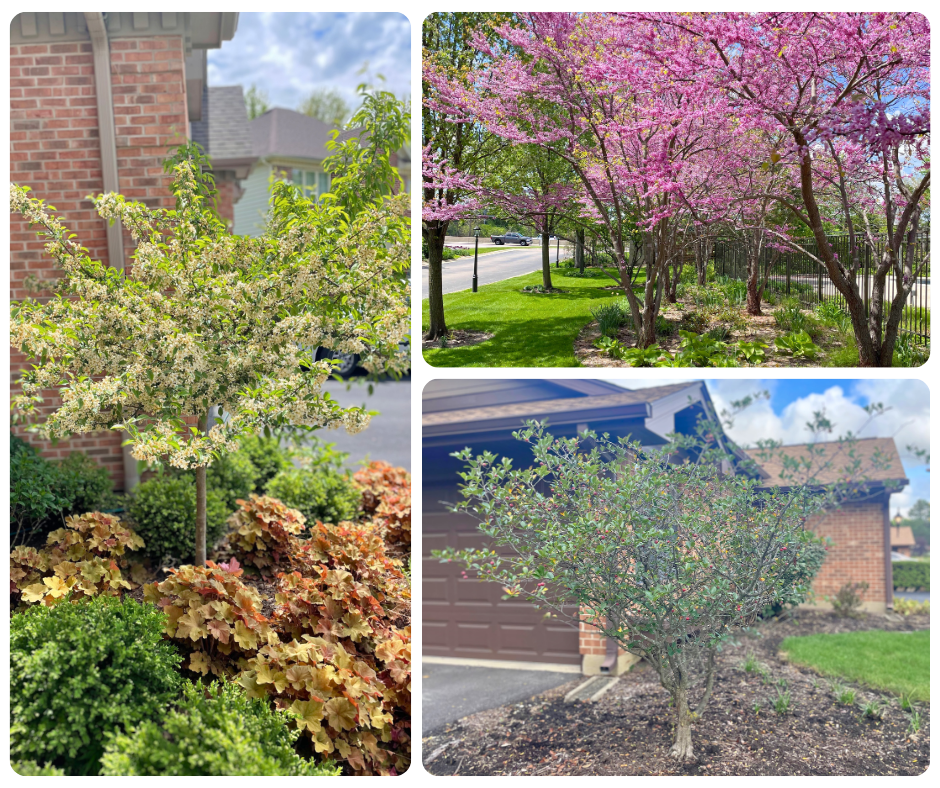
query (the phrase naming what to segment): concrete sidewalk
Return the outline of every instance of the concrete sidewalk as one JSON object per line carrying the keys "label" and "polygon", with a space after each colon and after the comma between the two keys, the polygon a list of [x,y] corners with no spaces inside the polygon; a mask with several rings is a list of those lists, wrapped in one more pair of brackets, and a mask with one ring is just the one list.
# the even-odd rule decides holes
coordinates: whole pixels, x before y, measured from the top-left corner
{"label": "concrete sidewalk", "polygon": [[491,667],[430,663],[424,661],[422,665],[422,737],[438,734],[446,725],[471,714],[529,698],[537,694],[581,678],[581,669],[576,667],[570,672],[565,672],[536,669],[504,669]]}

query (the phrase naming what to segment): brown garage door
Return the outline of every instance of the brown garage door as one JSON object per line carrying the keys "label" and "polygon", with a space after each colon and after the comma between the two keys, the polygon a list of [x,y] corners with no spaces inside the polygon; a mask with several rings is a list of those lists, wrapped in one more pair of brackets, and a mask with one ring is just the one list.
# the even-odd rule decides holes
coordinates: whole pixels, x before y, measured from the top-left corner
{"label": "brown garage door", "polygon": [[443,564],[431,557],[431,551],[447,547],[464,548],[481,546],[483,541],[472,518],[454,513],[425,512],[422,517],[423,551],[423,653],[428,656],[527,661],[574,665],[580,664],[578,631],[556,619],[545,619],[544,612],[523,601],[503,600],[503,589],[497,584],[462,578],[460,565]]}

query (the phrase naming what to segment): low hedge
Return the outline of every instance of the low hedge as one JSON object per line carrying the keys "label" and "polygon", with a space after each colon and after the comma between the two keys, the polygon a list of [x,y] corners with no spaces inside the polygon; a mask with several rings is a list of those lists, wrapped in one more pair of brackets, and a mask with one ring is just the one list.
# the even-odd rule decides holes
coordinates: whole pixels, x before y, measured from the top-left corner
{"label": "low hedge", "polygon": [[914,588],[925,591],[930,591],[930,562],[910,561],[899,561],[892,564],[893,584],[895,589],[904,588]]}

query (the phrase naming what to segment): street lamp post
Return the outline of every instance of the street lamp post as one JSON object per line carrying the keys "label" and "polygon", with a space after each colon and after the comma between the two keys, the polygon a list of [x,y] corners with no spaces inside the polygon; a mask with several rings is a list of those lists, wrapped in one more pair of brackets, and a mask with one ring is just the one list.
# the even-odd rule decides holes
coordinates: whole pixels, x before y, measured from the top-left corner
{"label": "street lamp post", "polygon": [[560,267],[559,266],[559,260],[560,240],[560,236],[556,236],[556,268]]}
{"label": "street lamp post", "polygon": [[480,227],[475,227],[474,230],[475,241],[474,258],[474,264],[472,282],[472,292],[476,293],[478,290],[478,275],[477,271],[478,257],[478,247],[480,232]]}

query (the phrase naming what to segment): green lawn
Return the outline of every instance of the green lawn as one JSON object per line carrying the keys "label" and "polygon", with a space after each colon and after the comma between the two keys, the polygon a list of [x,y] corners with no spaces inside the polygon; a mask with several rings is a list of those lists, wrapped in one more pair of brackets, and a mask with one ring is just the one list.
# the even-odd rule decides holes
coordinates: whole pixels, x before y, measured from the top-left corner
{"label": "green lawn", "polygon": [[[460,348],[424,350],[424,357],[430,365],[440,367],[488,367],[511,366],[531,367],[548,366],[554,367],[579,366],[573,351],[573,344],[580,330],[592,319],[591,310],[602,304],[622,298],[622,293],[601,290],[604,286],[613,284],[611,278],[599,274],[591,278],[568,277],[552,266],[552,285],[566,292],[555,294],[525,294],[519,291],[525,286],[543,283],[541,271],[481,287],[475,295],[470,290],[444,295],[446,323],[449,329],[481,330],[493,333],[492,339],[478,345]],[[423,327],[428,325],[428,302],[423,300]]]}
{"label": "green lawn", "polygon": [[791,663],[816,669],[823,675],[837,677],[896,694],[909,694],[913,700],[929,701],[929,630],[908,633],[875,630],[836,634],[827,634],[786,638],[779,647]]}

